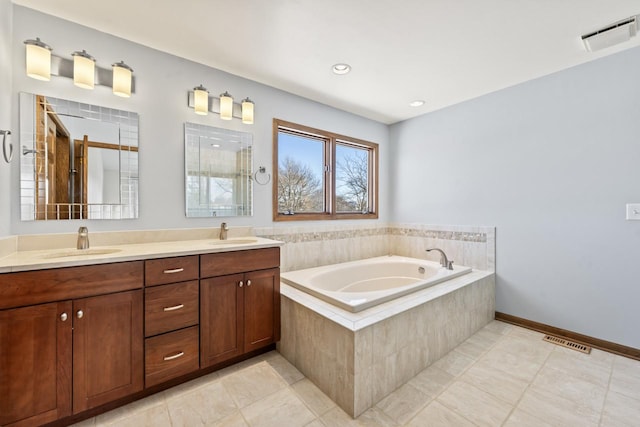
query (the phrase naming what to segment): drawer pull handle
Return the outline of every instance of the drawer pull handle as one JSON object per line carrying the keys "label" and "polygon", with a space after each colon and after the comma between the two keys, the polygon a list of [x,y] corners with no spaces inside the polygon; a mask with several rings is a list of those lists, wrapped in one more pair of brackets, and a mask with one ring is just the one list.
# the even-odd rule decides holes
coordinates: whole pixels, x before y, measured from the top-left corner
{"label": "drawer pull handle", "polygon": [[184,304],[181,304],[177,305],[169,307],[164,307],[163,310],[164,312],[168,312],[178,310],[184,308]]}
{"label": "drawer pull handle", "polygon": [[184,271],[184,268],[177,268],[173,269],[167,269],[162,272],[165,274],[172,274],[182,272]]}
{"label": "drawer pull handle", "polygon": [[247,280],[247,286],[251,286],[251,280]]}
{"label": "drawer pull handle", "polygon": [[167,356],[163,357],[163,360],[166,361],[170,361],[181,357],[184,356],[185,352],[181,351],[171,356]]}

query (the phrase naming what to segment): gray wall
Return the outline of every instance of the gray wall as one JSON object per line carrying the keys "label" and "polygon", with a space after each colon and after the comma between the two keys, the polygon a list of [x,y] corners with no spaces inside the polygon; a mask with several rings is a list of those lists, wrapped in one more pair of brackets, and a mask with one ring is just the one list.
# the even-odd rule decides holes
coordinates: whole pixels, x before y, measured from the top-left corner
{"label": "gray wall", "polygon": [[[11,127],[11,75],[12,23],[13,6],[10,0],[0,0],[0,129],[4,130],[9,129],[17,133],[15,128]],[[11,165],[6,163],[3,156],[0,153],[0,238],[10,234],[10,199],[11,190],[10,173]],[[14,163],[18,164],[17,155]],[[12,139],[16,142],[17,138]]]}
{"label": "gray wall", "polygon": [[640,336],[637,331],[640,320],[640,222],[625,221],[625,203],[640,201],[640,47],[535,80],[392,126],[390,140],[393,145],[391,192],[392,217],[393,221],[445,224],[495,225],[497,229],[497,310],[503,312],[633,347],[640,348]]}
{"label": "gray wall", "polygon": [[[222,219],[186,219],[184,212],[184,148],[183,125],[186,121],[252,132],[255,150],[254,168],[264,165],[271,174],[272,121],[275,117],[380,143],[381,159],[388,158],[388,126],[354,115],[251,81],[198,64],[72,23],[19,6],[14,6],[13,35],[13,128],[18,129],[18,95],[21,91],[41,94],[135,112],[140,114],[140,218],[136,220],[112,221],[82,221],[92,230],[155,229],[218,226]],[[97,65],[107,68],[114,62],[123,60],[133,68],[136,79],[136,93],[128,100],[111,95],[111,90],[102,86],[90,91],[75,87],[70,79],[54,77],[50,82],[41,82],[27,77],[24,71],[24,46],[22,41],[37,36],[52,46],[55,54],[68,58],[73,51],[85,49],[97,59]],[[186,104],[187,92],[201,83],[214,94],[227,90],[239,100],[248,96],[256,103],[255,125],[243,125],[236,118],[231,122],[223,121],[216,115],[198,116]],[[19,218],[19,170],[17,160],[12,167],[11,184],[11,234],[29,234],[76,231],[81,221],[43,222],[39,221],[21,222]],[[254,187],[254,216],[250,218],[232,218],[228,220],[231,226],[244,225],[262,226],[271,225],[271,185]],[[388,166],[382,163],[380,179],[381,221],[387,218]]]}

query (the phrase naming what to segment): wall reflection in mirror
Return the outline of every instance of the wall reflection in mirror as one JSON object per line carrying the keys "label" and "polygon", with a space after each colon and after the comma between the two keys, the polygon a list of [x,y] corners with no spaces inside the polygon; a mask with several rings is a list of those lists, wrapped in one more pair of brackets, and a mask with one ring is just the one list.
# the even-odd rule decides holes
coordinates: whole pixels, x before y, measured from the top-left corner
{"label": "wall reflection in mirror", "polygon": [[241,216],[252,216],[252,133],[230,130],[192,123],[185,123],[185,177],[186,217]]}
{"label": "wall reflection in mirror", "polygon": [[106,219],[138,218],[138,181],[138,115],[135,113],[33,94],[20,93],[21,186],[21,220]]}

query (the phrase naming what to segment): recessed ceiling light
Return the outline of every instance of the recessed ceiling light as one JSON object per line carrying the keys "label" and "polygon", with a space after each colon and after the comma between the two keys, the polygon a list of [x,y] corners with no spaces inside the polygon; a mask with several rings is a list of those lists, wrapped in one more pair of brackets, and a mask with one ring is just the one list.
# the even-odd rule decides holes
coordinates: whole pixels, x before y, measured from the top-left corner
{"label": "recessed ceiling light", "polygon": [[423,100],[415,100],[413,101],[408,104],[412,107],[419,107],[424,105],[425,103],[425,101]]}
{"label": "recessed ceiling light", "polygon": [[219,148],[220,146],[220,144],[211,144],[211,146],[215,148]]}
{"label": "recessed ceiling light", "polygon": [[335,74],[342,75],[349,73],[351,69],[351,66],[347,64],[343,63],[339,63],[332,66],[332,70]]}

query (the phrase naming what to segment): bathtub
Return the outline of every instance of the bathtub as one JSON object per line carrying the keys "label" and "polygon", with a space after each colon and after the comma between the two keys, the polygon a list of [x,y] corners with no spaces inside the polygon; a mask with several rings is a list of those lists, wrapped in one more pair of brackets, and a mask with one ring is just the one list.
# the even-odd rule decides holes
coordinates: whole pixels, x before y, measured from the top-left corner
{"label": "bathtub", "polygon": [[400,256],[383,256],[363,260],[281,273],[281,280],[285,283],[350,312],[357,312],[396,298],[433,286],[446,280],[472,272],[472,268],[454,265],[454,270],[445,269],[435,262]]}

